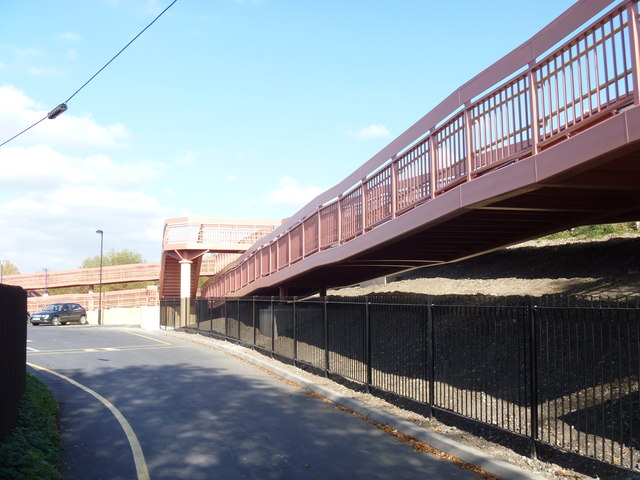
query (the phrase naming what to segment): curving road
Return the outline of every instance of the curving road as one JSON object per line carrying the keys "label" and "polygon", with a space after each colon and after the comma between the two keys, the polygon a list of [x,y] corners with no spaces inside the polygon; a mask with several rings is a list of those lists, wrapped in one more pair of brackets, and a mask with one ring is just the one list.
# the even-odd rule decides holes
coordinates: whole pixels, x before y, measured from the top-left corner
{"label": "curving road", "polygon": [[28,330],[28,361],[33,372],[50,386],[62,405],[60,420],[64,447],[62,471],[63,479],[289,479],[464,479],[479,478],[474,473],[425,453],[421,453],[368,423],[318,400],[239,359],[202,345],[135,329],[69,326],[57,327],[30,326]]}

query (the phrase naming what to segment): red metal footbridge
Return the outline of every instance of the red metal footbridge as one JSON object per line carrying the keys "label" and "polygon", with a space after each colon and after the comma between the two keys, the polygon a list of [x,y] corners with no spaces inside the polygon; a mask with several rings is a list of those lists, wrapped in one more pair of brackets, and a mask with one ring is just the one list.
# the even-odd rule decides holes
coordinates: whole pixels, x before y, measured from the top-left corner
{"label": "red metal footbridge", "polygon": [[[640,41],[639,0],[581,0],[526,42],[454,91],[442,102],[346,178],[284,221],[183,218],[166,221],[161,263],[105,268],[103,283],[159,279],[158,297],[194,297],[200,274],[212,277],[201,289],[202,296],[303,295],[325,291],[330,287],[348,285],[404,270],[460,260],[574,226],[640,220]],[[97,268],[83,271],[49,272],[49,286],[97,285]],[[35,274],[33,287],[43,288],[43,274]],[[216,252],[213,261],[204,255]]]}
{"label": "red metal footbridge", "polygon": [[203,296],[300,295],[326,291],[327,287],[351,284],[406,269],[459,260],[574,226],[640,219],[640,167],[639,40],[638,1],[581,0],[529,40],[466,83],[339,184],[326,191],[253,246],[202,287]]}
{"label": "red metal footbridge", "polygon": [[[24,287],[30,294],[28,300],[30,311],[35,311],[52,302],[70,302],[81,303],[90,310],[97,309],[99,304],[98,284],[106,285],[139,282],[159,282],[159,286],[102,292],[102,304],[105,308],[149,306],[158,305],[161,297],[179,297],[181,293],[180,275],[185,272],[187,296],[197,292],[199,276],[214,276],[260,238],[281,224],[280,220],[247,220],[178,218],[167,220],[164,229],[162,262],[134,264],[58,271],[49,271],[30,274],[6,275],[1,279],[4,283]],[[48,296],[49,288],[89,286],[89,294],[69,294]],[[214,254],[205,258],[206,253]]]}

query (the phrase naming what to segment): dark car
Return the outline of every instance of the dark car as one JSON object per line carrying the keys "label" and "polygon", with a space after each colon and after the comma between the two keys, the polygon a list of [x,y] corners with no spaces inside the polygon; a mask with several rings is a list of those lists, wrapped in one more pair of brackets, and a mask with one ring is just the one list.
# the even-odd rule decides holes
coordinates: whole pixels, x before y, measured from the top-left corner
{"label": "dark car", "polygon": [[47,306],[42,311],[31,315],[31,321],[32,325],[38,325],[41,323],[45,323],[53,325],[63,325],[69,322],[78,322],[83,325],[87,323],[86,311],[81,305],[74,303],[55,303]]}

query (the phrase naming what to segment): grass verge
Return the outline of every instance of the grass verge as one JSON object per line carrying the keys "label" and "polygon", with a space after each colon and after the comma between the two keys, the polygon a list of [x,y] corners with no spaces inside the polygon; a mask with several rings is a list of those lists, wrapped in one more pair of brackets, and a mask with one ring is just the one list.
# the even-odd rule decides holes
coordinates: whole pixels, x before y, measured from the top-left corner
{"label": "grass verge", "polygon": [[611,224],[594,225],[577,227],[567,230],[555,233],[541,238],[541,240],[547,239],[552,240],[558,239],[573,238],[583,240],[599,239],[610,235],[639,234],[640,228],[640,222],[627,222],[623,223]]}
{"label": "grass verge", "polygon": [[4,442],[0,444],[0,478],[19,480],[42,480],[59,479],[61,476],[56,466],[58,462],[61,449],[60,437],[56,422],[59,406],[52,394],[42,382],[32,375],[27,374],[25,393],[21,401],[17,425]]}

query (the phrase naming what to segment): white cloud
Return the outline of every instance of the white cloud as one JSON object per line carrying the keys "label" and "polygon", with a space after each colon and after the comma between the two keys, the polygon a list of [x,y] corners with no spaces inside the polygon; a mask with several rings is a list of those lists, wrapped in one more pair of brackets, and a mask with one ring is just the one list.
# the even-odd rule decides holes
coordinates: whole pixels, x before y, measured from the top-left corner
{"label": "white cloud", "polygon": [[279,179],[277,188],[271,190],[261,198],[266,204],[294,209],[300,208],[308,203],[325,190],[316,186],[311,186],[301,187],[296,179],[286,176]]}
{"label": "white cloud", "polygon": [[75,33],[69,32],[64,32],[56,36],[56,39],[74,42],[82,40],[81,36]]}
{"label": "white cloud", "polygon": [[71,60],[75,60],[79,58],[78,52],[76,48],[69,48],[67,51],[67,59]]}
{"label": "white cloud", "polygon": [[121,162],[117,163],[107,155],[101,154],[74,157],[61,154],[47,146],[40,145],[33,147],[3,147],[1,159],[6,160],[3,167],[3,173],[0,177],[0,189],[6,191],[21,191],[26,188],[46,188],[52,185],[64,185],[75,188],[88,184],[105,186],[116,189],[125,189],[136,188],[145,182],[155,178],[163,171],[163,167],[158,164],[146,161],[134,163]]}
{"label": "white cloud", "polygon": [[199,152],[187,151],[176,159],[177,164],[184,166],[191,165],[195,164],[200,156]]}
{"label": "white cloud", "polygon": [[28,67],[27,70],[29,73],[35,76],[42,76],[55,75],[59,73],[57,69],[50,67],[42,68],[44,67]]}
{"label": "white cloud", "polygon": [[41,49],[29,47],[20,48],[22,47],[14,47],[13,51],[16,57],[20,59],[35,58],[41,58],[45,56],[44,52]]}
{"label": "white cloud", "polygon": [[44,189],[29,192],[0,205],[0,229],[11,234],[0,237],[0,251],[24,273],[34,272],[45,267],[52,269],[64,269],[77,268],[83,259],[96,254],[98,244],[94,231],[99,228],[105,231],[105,250],[129,248],[139,251],[147,261],[158,261],[165,210],[153,197],[140,192],[120,192],[109,189],[90,186],[78,187],[65,187]]}
{"label": "white cloud", "polygon": [[372,125],[365,127],[361,128],[355,131],[351,129],[347,129],[346,134],[360,140],[365,140],[379,138],[384,138],[389,136],[390,134],[389,130],[383,125]]}
{"label": "white cloud", "polygon": [[[99,228],[105,231],[105,250],[128,248],[139,251],[146,260],[159,261],[163,220],[180,215],[173,206],[162,205],[158,199],[145,191],[148,183],[162,175],[166,166],[154,162],[126,157],[126,151],[118,148],[129,134],[122,124],[102,126],[88,116],[79,117],[66,113],[54,120],[46,120],[16,140],[0,148],[2,171],[0,178],[0,233],[0,257],[11,261],[24,273],[35,272],[43,268],[58,269],[76,268],[84,258],[96,255],[97,241],[95,230]],[[16,88],[6,85],[0,87],[0,132],[14,132],[44,117],[48,110]],[[110,155],[109,149],[117,149],[119,156]]]}

